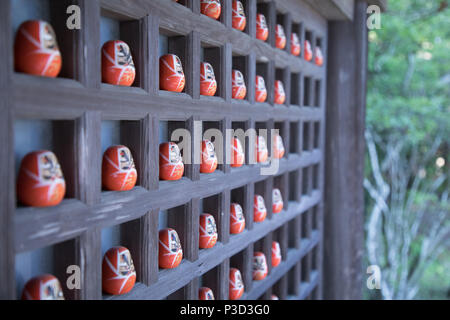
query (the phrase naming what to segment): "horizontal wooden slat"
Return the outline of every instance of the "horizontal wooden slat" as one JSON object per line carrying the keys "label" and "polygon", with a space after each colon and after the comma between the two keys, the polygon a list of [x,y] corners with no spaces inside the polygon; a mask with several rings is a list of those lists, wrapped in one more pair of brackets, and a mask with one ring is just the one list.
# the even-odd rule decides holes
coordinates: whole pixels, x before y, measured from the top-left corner
{"label": "horizontal wooden slat", "polygon": [[319,238],[317,233],[313,233],[310,239],[306,240],[303,240],[299,249],[289,249],[287,255],[287,259],[283,261],[280,265],[272,269],[271,273],[263,280],[259,281],[254,281],[253,284],[252,291],[247,294],[246,298],[250,300],[255,300],[276,283],[283,276],[301,259],[309,252],[318,244]]}
{"label": "horizontal wooden slat", "polygon": [[[202,251],[198,260],[191,262],[184,260],[176,269],[168,269],[160,271],[158,282],[148,287],[142,284],[136,284],[132,291],[128,294],[117,296],[104,296],[104,299],[113,300],[132,300],[136,299],[151,300],[155,300],[162,299],[186,285],[195,278],[204,274],[221,263],[223,259],[227,259],[246,248],[248,242],[243,242],[242,238],[249,238],[251,243],[257,241],[261,231],[257,226],[251,231],[246,231],[239,235],[232,237],[227,245],[218,244],[212,249]],[[266,289],[272,285],[293,265],[317,245],[318,238],[315,233],[310,239],[303,240],[302,245],[299,249],[290,249],[289,260],[283,262],[277,268],[273,269],[273,273],[264,280],[257,284],[253,282],[254,287],[250,292],[246,292],[242,299],[256,299]],[[285,219],[276,219],[280,222]],[[218,256],[221,260],[216,260]],[[256,293],[252,292],[257,289]]]}
{"label": "horizontal wooden slat", "polygon": [[227,103],[222,99],[214,97],[194,99],[187,95],[170,92],[162,92],[155,96],[148,94],[142,89],[132,87],[102,86],[102,90],[84,90],[78,82],[62,78],[52,79],[41,79],[37,77],[21,74],[14,74],[14,87],[11,93],[16,102],[14,108],[17,117],[35,119],[74,119],[80,117],[87,111],[101,111],[102,119],[113,120],[141,120],[150,112],[158,114],[161,120],[185,120],[192,116],[198,116],[200,120],[218,121],[226,117],[230,117],[232,121],[243,121],[252,117],[257,121],[266,121],[271,118],[276,121],[306,119],[320,120],[322,115],[319,108],[290,106],[272,106],[266,103],[251,104],[246,101],[234,101]]}
{"label": "horizontal wooden slat", "polygon": [[[216,267],[220,276],[218,298],[227,298],[229,260],[242,252],[248,253],[241,271],[245,274],[247,289],[242,299],[255,299],[270,294],[272,286],[283,277],[287,282],[287,272],[322,241],[321,224],[309,234],[309,239],[299,239],[288,248],[287,237],[280,241],[285,244],[283,261],[262,281],[251,281],[251,262],[253,243],[265,239],[265,252],[269,253],[272,233],[278,229],[287,231],[289,222],[300,221],[305,212],[322,203],[323,185],[302,197],[300,187],[294,201],[288,202],[287,191],[285,197],[285,209],[277,215],[271,215],[271,191],[274,177],[261,175],[261,165],[246,165],[241,168],[220,167],[214,174],[198,174],[198,165],[186,167],[187,176],[178,181],[158,181],[158,133],[160,121],[183,121],[192,129],[192,120],[220,122],[222,131],[235,122],[245,122],[250,129],[257,123],[265,122],[264,126],[270,128],[277,122],[291,123],[320,122],[324,128],[324,97],[320,96],[321,108],[312,107],[315,92],[311,89],[311,102],[303,106],[302,77],[321,81],[323,96],[325,92],[326,66],[319,67],[274,46],[276,15],[285,14],[286,33],[289,37],[292,22],[311,32],[314,38],[321,38],[325,56],[328,27],[328,23],[321,12],[305,2],[297,0],[269,1],[267,16],[271,28],[269,40],[265,43],[255,38],[256,0],[247,0],[248,26],[244,33],[231,28],[231,0],[223,1],[223,18],[218,21],[202,15],[197,0],[185,1],[186,6],[166,0],[80,0],[86,10],[83,15],[84,32],[77,39],[76,58],[72,59],[80,74],[72,79],[38,77],[11,72],[12,57],[9,14],[0,13],[0,17],[9,17],[3,23],[8,36],[0,32],[0,38],[7,38],[6,45],[0,52],[8,72],[0,77],[0,97],[7,97],[11,121],[16,119],[75,120],[78,135],[72,137],[84,151],[70,150],[64,155],[82,162],[73,169],[79,179],[77,192],[67,194],[78,199],[65,199],[59,206],[48,208],[15,207],[10,196],[11,241],[2,246],[11,252],[7,257],[74,239],[77,249],[69,249],[68,256],[75,255],[82,266],[85,289],[77,298],[88,299],[101,298],[99,273],[100,261],[101,229],[133,221],[122,238],[130,241],[129,247],[140,255],[135,258],[140,281],[129,294],[118,296],[103,296],[104,299],[162,299],[179,290],[188,298],[196,298],[199,277]],[[269,212],[266,221],[254,224],[239,235],[222,235],[214,248],[198,251],[198,227],[199,199],[216,195],[229,207],[231,190],[243,187],[247,192],[246,217],[252,218],[253,185],[265,180],[265,191]],[[123,127],[121,142],[141,151],[135,158],[141,177],[136,188],[128,192],[100,192],[101,120],[140,120],[133,133]],[[137,87],[122,87],[100,83],[100,55],[93,54],[99,49],[100,14],[120,21],[123,39],[135,50],[134,57],[137,69]],[[184,35],[188,40],[183,59],[187,83],[183,94],[158,90],[159,53],[158,30],[167,35]],[[185,256],[180,266],[172,270],[158,270],[157,265],[157,212],[185,204],[178,229],[185,245]],[[217,72],[220,90],[217,97],[199,96],[199,59],[202,45],[206,43],[217,47],[220,54],[216,62],[219,66]],[[285,175],[285,184],[289,188],[288,173],[318,164],[323,177],[323,151],[308,150],[298,154],[290,154],[281,160],[278,175]],[[248,95],[244,101],[231,100],[231,83],[232,53],[245,56]],[[254,103],[254,79],[257,61],[267,63],[268,103]],[[286,105],[273,105],[273,84],[277,70],[284,70],[283,79],[287,95]],[[307,297],[321,280],[316,269],[309,282],[300,284],[298,298]],[[291,90],[299,90],[298,105],[290,105]],[[289,129],[283,135],[289,152],[289,138],[294,134]],[[326,0],[320,7],[347,0]],[[61,48],[71,48],[71,40],[61,42]],[[217,219],[224,231],[228,232],[228,223]],[[14,150],[14,144],[9,141],[4,150]],[[7,261],[8,266],[14,269],[14,261]],[[7,288],[8,294],[9,298],[15,289]],[[13,181],[9,179],[9,189],[13,190]],[[92,153],[96,156],[85,158]]]}
{"label": "horizontal wooden slat", "polygon": [[[122,192],[103,192],[101,202],[89,207],[76,200],[64,200],[60,206],[49,208],[41,208],[21,207],[16,210],[15,221],[15,247],[17,252],[27,251],[69,239],[76,236],[90,227],[106,227],[136,219],[156,208],[167,209],[186,203],[194,196],[204,198],[218,193],[227,188],[236,188],[253,181],[264,180],[266,176],[260,176],[260,167],[255,165],[232,170],[230,174],[216,173],[205,175],[198,181],[194,181],[184,178],[180,181],[172,182],[163,181],[158,190],[149,191],[140,187],[135,187],[132,191]],[[289,159],[283,159],[280,163],[280,173],[288,172],[321,161],[321,152],[317,150],[311,153],[305,153],[301,156],[291,155]]]}
{"label": "horizontal wooden slat", "polygon": [[309,282],[302,282],[300,285],[300,292],[299,296],[288,296],[288,300],[302,300],[306,299],[317,286],[320,280],[319,273],[316,271],[312,271],[311,274],[311,281]]}

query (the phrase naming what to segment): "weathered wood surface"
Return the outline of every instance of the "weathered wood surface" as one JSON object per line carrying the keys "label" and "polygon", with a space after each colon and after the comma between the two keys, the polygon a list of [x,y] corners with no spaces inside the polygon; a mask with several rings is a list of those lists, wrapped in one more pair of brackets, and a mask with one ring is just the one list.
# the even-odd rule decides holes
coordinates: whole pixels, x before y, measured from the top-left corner
{"label": "weathered wood surface", "polygon": [[[59,275],[68,262],[80,265],[82,272],[82,288],[69,297],[78,299],[161,299],[171,295],[196,299],[200,275],[207,282],[212,273],[218,280],[210,282],[218,299],[228,299],[228,276],[230,263],[237,261],[244,276],[246,290],[243,299],[269,298],[271,292],[277,292],[281,298],[288,298],[288,271],[310,256],[311,249],[321,249],[321,222],[302,233],[302,217],[311,215],[310,210],[322,204],[325,124],[326,69],[289,54],[289,43],[285,50],[276,50],[274,27],[277,22],[283,24],[288,40],[292,31],[298,32],[303,44],[306,30],[314,48],[319,38],[326,57],[327,20],[302,1],[246,1],[247,27],[243,33],[231,28],[231,0],[223,1],[222,21],[215,21],[200,14],[199,1],[185,0],[185,6],[166,0],[77,0],[82,9],[82,29],[74,32],[66,31],[58,37],[64,56],[64,78],[49,79],[12,72],[11,0],[0,3],[0,39],[4,45],[0,50],[0,108],[3,112],[1,136],[4,147],[0,157],[4,164],[0,172],[9,187],[1,191],[2,212],[0,217],[2,234],[0,269],[4,270],[0,298],[15,298],[14,259],[16,254],[54,245],[59,251],[69,251],[55,260]],[[247,165],[236,169],[224,164],[214,174],[200,175],[198,165],[187,165],[184,178],[177,182],[158,181],[159,122],[169,120],[169,131],[180,125],[193,132],[195,120],[215,122],[222,133],[238,124],[240,128],[279,128],[287,151],[276,177],[260,175],[261,164]],[[14,173],[14,123],[15,119],[64,120],[53,124],[53,137],[68,184],[67,198],[58,206],[49,208],[27,208],[16,205]],[[130,192],[107,192],[101,190],[101,123],[105,120],[120,120],[120,142],[131,148],[139,174],[137,186]],[[119,225],[121,242],[131,250],[138,274],[138,283],[129,295],[117,297],[101,296],[101,229]],[[137,70],[136,82],[132,88],[101,84],[100,69],[100,14],[118,19],[120,36],[130,45]],[[170,222],[176,225],[183,243],[185,256],[180,266],[173,270],[160,270],[157,263],[159,210],[182,208],[173,214]],[[161,31],[169,34],[169,47],[182,58],[187,84],[184,92],[178,94],[159,90],[159,45],[157,39]],[[251,280],[253,244],[259,240],[270,264],[272,237],[282,244],[283,262],[263,281],[255,282]],[[213,249],[198,250],[198,221],[200,202],[206,199],[203,206],[215,216],[219,231],[219,241]],[[219,88],[217,97],[204,97],[199,95],[199,68],[201,50],[215,67]],[[247,221],[246,231],[238,235],[229,235],[229,205],[234,196],[242,204]],[[249,93],[245,101],[232,101],[231,96],[231,70],[234,62],[243,69]],[[262,223],[253,223],[253,198],[257,184],[266,201],[269,217]],[[264,9],[271,30],[269,40],[265,43],[256,39],[255,20],[259,8]],[[254,103],[255,74],[264,75],[269,93],[267,103]],[[285,105],[274,106],[272,89],[275,79],[283,80],[287,97]],[[321,281],[311,269],[310,283],[295,288],[295,298],[305,298]],[[272,189],[275,185],[282,190],[285,207],[282,213],[272,215]],[[64,0],[53,8],[52,23],[60,27],[66,21],[55,13],[68,2]],[[320,272],[320,258],[309,264]],[[304,99],[306,77],[310,81],[307,89],[308,99]],[[246,143],[246,155],[254,153]],[[313,123],[319,123],[320,138]],[[267,143],[270,149],[272,140],[269,132]],[[300,270],[296,271],[296,281],[300,281]]]}
{"label": "weathered wood surface", "polygon": [[362,261],[364,237],[363,229],[364,209],[363,188],[364,166],[364,137],[366,77],[367,73],[367,44],[366,13],[367,3],[359,0],[356,5],[354,22],[330,22],[329,50],[334,53],[328,60],[329,76],[327,80],[328,84],[327,109],[327,133],[326,154],[333,156],[333,161],[326,161],[324,228],[325,239],[324,246],[324,297],[330,299],[358,299],[362,298],[363,281],[362,276]]}

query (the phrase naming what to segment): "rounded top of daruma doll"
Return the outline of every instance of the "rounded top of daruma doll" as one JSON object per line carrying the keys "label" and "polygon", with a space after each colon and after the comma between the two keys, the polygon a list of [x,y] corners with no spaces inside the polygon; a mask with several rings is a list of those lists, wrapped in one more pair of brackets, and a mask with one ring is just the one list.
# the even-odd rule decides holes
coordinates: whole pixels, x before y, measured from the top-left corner
{"label": "rounded top of daruma doll", "polygon": [[221,4],[219,0],[201,0],[201,13],[209,17],[214,19],[218,19],[220,17],[221,11]]}
{"label": "rounded top of daruma doll", "polygon": [[108,147],[103,156],[102,167],[102,183],[104,188],[111,191],[128,191],[134,188],[137,180],[137,172],[131,152],[128,147],[121,145]]}
{"label": "rounded top of daruma doll", "polygon": [[62,64],[62,60],[55,33],[53,28],[48,22],[40,20],[28,20],[20,25],[16,34],[14,46],[15,71],[39,76],[52,77],[57,77],[61,70]]}
{"label": "rounded top of daruma doll", "polygon": [[185,77],[181,61],[179,57],[173,54],[167,54],[160,57],[159,71],[160,73],[160,89],[168,91],[177,92],[182,92],[184,88],[185,84]]}
{"label": "rounded top of daruma doll", "polygon": [[111,247],[105,254],[102,263],[102,288],[105,293],[117,295],[128,293],[134,286],[136,279],[136,273],[133,261],[129,250],[122,246]]}
{"label": "rounded top of daruma doll", "polygon": [[63,200],[66,190],[66,186],[60,165],[57,158],[53,152],[46,150],[42,150],[29,153],[22,159],[17,180],[17,196],[19,201],[24,205],[36,207],[41,207],[56,206]]}
{"label": "rounded top of daruma doll", "polygon": [[131,86],[135,79],[136,71],[130,48],[124,41],[118,40],[112,40],[105,43],[102,48],[102,81],[108,84],[126,86]]}
{"label": "rounded top of daruma doll", "polygon": [[54,276],[50,274],[45,274],[38,276],[31,279],[26,283],[22,292],[21,300],[64,300],[64,297],[61,285],[58,279]]}

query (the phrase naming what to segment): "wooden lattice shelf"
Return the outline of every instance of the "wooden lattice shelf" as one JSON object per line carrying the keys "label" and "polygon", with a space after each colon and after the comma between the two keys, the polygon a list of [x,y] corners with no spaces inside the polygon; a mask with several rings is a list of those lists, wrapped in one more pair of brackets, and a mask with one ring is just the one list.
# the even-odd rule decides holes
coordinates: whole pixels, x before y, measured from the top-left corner
{"label": "wooden lattice shelf", "polygon": [[[273,292],[283,299],[320,298],[323,224],[323,191],[326,72],[326,63],[321,67],[290,54],[289,40],[286,50],[275,49],[275,24],[282,23],[288,40],[293,30],[299,33],[301,44],[308,37],[313,47],[320,45],[326,58],[327,52],[327,21],[302,0],[276,1],[243,0],[248,25],[243,32],[231,28],[231,0],[222,0],[222,14],[219,22],[200,14],[199,1],[191,0],[177,2],[165,0],[36,0],[21,15],[15,11],[23,1],[7,0],[0,3],[0,38],[2,42],[0,68],[4,74],[0,78],[1,133],[3,149],[0,155],[4,168],[1,174],[8,186],[1,189],[1,198],[7,205],[4,223],[9,223],[12,241],[4,241],[0,247],[8,262],[9,283],[6,297],[18,298],[25,277],[34,275],[30,264],[39,264],[41,251],[53,253],[48,271],[63,279],[67,278],[65,266],[72,264],[80,265],[82,273],[82,289],[64,292],[67,299],[155,299],[174,298],[197,299],[198,283],[208,283],[218,299],[228,299],[228,276],[230,267],[240,267],[245,285],[244,299],[268,299]],[[248,165],[235,169],[224,163],[214,174],[200,174],[198,165],[186,165],[185,175],[179,182],[158,181],[158,146],[170,126],[180,126],[192,131],[196,120],[220,130],[260,128],[279,129],[287,150],[275,176],[260,176],[260,164]],[[48,208],[21,207],[16,201],[15,188],[18,159],[28,148],[49,145],[59,158],[68,185],[66,197],[59,206]],[[13,69],[13,37],[18,24],[43,12],[48,8],[48,18],[55,28],[65,65],[59,78],[51,79],[16,73]],[[120,244],[130,249],[137,271],[137,283],[129,294],[118,296],[103,296],[101,288],[101,266],[104,231],[112,228],[120,237]],[[100,51],[104,34],[115,31],[131,46],[138,76],[133,87],[119,87],[101,83]],[[101,159],[104,140],[124,143],[132,150],[139,175],[137,186],[128,192],[107,192],[101,190]],[[180,266],[172,270],[158,270],[158,232],[160,216],[170,214],[179,227],[185,257]],[[181,56],[186,77],[186,88],[181,94],[159,90],[159,58],[166,44]],[[215,208],[220,240],[213,249],[198,249],[200,209],[206,206]],[[202,55],[214,66],[218,80],[218,92],[214,97],[200,96],[200,60]],[[237,235],[229,235],[229,207],[234,198],[241,200],[247,223],[245,232]],[[244,101],[236,101],[231,98],[231,72],[233,65],[241,65],[247,84],[248,95]],[[269,275],[262,281],[252,281],[252,257],[256,246],[268,257]],[[269,216],[263,223],[253,223],[253,197],[256,189],[262,190]],[[74,31],[64,27],[67,16],[64,9],[71,4],[78,4],[82,10],[82,28]],[[256,39],[256,12],[265,11],[270,32],[267,43]],[[255,75],[264,73],[268,94],[267,103],[255,103]],[[283,80],[287,98],[284,105],[273,105],[273,87],[275,80]],[[285,205],[281,214],[272,214],[272,190],[275,185],[281,190]],[[283,262],[273,269],[270,263],[272,238],[281,243]]]}

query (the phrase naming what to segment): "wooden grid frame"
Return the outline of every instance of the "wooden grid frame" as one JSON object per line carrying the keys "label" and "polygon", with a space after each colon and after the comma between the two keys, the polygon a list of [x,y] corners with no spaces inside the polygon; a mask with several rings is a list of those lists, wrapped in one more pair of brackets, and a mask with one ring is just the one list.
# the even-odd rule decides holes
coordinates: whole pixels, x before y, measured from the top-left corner
{"label": "wooden grid frame", "polygon": [[[231,0],[222,0],[222,16],[218,22],[200,14],[199,1],[187,0],[182,4],[164,0],[51,0],[51,5],[65,10],[54,19],[66,19],[65,8],[72,4],[80,5],[82,14],[82,27],[79,31],[54,30],[65,34],[62,44],[63,60],[73,62],[65,71],[66,78],[47,79],[13,72],[12,0],[0,2],[0,38],[3,42],[0,52],[0,94],[2,150],[0,156],[3,164],[0,171],[6,186],[1,191],[2,215],[0,297],[13,299],[17,298],[14,263],[17,254],[49,246],[55,246],[58,267],[73,263],[81,266],[82,280],[81,289],[66,293],[66,297],[77,299],[163,299],[177,292],[182,299],[197,299],[199,277],[213,274],[216,299],[227,299],[230,262],[239,257],[245,284],[244,299],[268,298],[273,291],[283,299],[322,298],[323,207],[326,65],[320,67],[274,47],[274,33],[277,14],[282,15],[288,40],[293,24],[301,31],[300,38],[303,44],[306,29],[310,32],[313,50],[319,37],[323,53],[327,55],[327,21],[301,0],[275,1],[245,0],[247,27],[244,33],[231,28]],[[234,122],[244,123],[244,130],[255,127],[255,123],[264,123],[268,129],[281,126],[287,154],[281,161],[277,177],[260,175],[260,165],[246,165],[238,170],[224,164],[220,172],[200,176],[198,164],[186,166],[186,177],[176,182],[158,181],[158,127],[161,120],[184,122],[186,128],[192,132],[195,121],[212,121],[220,123],[220,130],[231,129]],[[13,125],[16,119],[51,120],[61,124],[54,126],[55,153],[65,155],[61,165],[71,169],[69,198],[56,207],[42,209],[17,206],[15,193],[14,136]],[[100,17],[103,12],[129,19],[120,25],[126,40],[130,45],[137,67],[137,87],[126,88],[101,84],[100,73]],[[128,192],[106,192],[101,190],[101,120],[121,120],[122,140],[132,150],[137,166],[139,179],[138,186]],[[137,269],[138,281],[130,293],[119,296],[102,296],[101,283],[101,229],[121,224],[122,239],[131,251]],[[158,68],[158,37],[161,28],[184,36],[185,61],[183,66],[188,80],[184,94],[159,91]],[[158,236],[158,211],[180,206],[184,209],[176,213],[182,226],[184,258],[180,266],[172,270],[158,270],[157,256]],[[217,196],[221,217],[218,221],[221,241],[212,249],[198,251],[199,201],[210,196]],[[200,97],[199,86],[200,53],[202,40],[220,47],[219,97]],[[254,243],[261,240],[270,265],[270,244],[274,237],[280,240],[284,260],[262,281],[251,281],[251,263]],[[245,57],[248,97],[243,102],[231,100],[231,71],[233,51]],[[247,220],[247,229],[239,235],[228,235],[229,207],[232,189],[243,188],[242,203]],[[254,103],[256,61],[263,58],[267,64],[268,102]],[[263,183],[268,217],[263,223],[252,223],[253,196],[256,183]],[[255,26],[257,7],[262,2],[267,11],[270,34],[267,44],[257,40]],[[272,90],[277,70],[282,70],[287,100],[286,105],[274,106]],[[285,202],[284,212],[274,215],[271,211],[271,194],[275,178],[282,191]],[[292,90],[298,90],[298,105],[290,104]],[[304,78],[312,79],[306,93]],[[305,105],[304,94],[310,97]]]}

